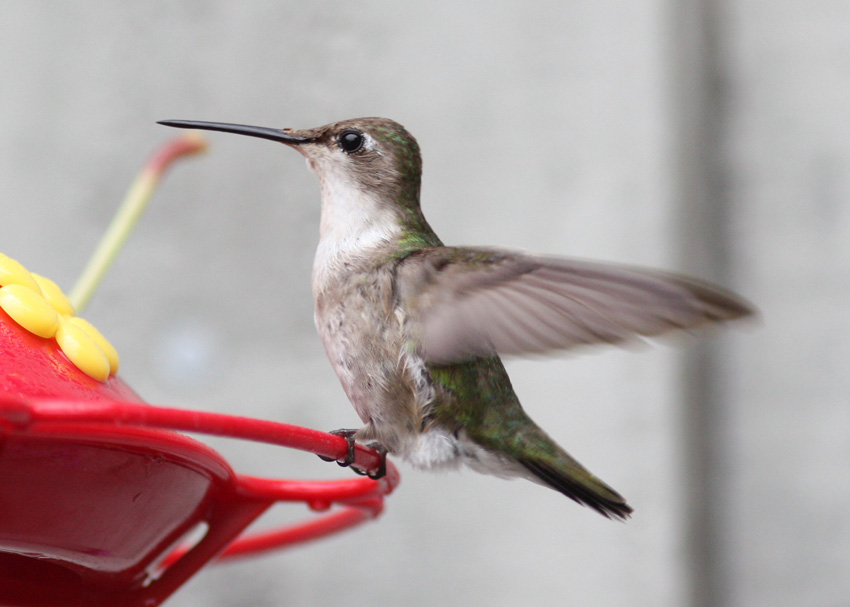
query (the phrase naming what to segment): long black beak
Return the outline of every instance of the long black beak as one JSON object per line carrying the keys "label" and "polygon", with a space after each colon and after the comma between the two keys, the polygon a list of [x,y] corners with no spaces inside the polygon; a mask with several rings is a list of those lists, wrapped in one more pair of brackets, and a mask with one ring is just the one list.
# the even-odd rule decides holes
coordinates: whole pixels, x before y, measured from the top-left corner
{"label": "long black beak", "polygon": [[167,126],[181,128],[217,131],[244,135],[262,138],[290,145],[295,145],[311,141],[310,138],[292,135],[280,129],[235,124],[184,120],[164,120],[157,123]]}

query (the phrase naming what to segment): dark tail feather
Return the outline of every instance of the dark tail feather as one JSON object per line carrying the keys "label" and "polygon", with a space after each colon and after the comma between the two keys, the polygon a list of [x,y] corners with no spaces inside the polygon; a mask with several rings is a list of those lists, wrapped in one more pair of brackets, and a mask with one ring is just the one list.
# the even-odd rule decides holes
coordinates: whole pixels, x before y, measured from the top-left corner
{"label": "dark tail feather", "polygon": [[566,475],[545,461],[528,459],[519,461],[523,466],[546,484],[582,505],[588,506],[607,518],[622,520],[629,518],[632,509],[621,495],[590,473],[583,469],[577,475],[575,469],[571,470],[571,475]]}

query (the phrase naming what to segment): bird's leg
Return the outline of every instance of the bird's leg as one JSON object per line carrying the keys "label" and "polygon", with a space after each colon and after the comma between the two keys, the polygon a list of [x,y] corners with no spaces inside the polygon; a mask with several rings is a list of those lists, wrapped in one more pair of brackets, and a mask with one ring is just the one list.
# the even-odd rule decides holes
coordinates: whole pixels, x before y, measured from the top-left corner
{"label": "bird's leg", "polygon": [[358,430],[356,429],[337,429],[329,432],[330,434],[342,437],[347,441],[348,449],[347,453],[344,459],[338,460],[320,455],[317,456],[324,461],[336,461],[339,466],[344,467],[350,466],[355,460],[355,441],[354,436]]}

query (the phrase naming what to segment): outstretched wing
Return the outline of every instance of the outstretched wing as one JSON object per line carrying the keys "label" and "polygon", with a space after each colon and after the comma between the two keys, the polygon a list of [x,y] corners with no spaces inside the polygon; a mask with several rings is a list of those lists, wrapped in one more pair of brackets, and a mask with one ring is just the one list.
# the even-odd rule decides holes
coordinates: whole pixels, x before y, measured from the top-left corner
{"label": "outstretched wing", "polygon": [[672,330],[692,328],[709,323],[733,320],[753,313],[751,305],[735,294],[684,276],[625,266],[539,256],[495,249],[436,247],[414,252],[399,265],[397,275],[399,294],[409,309],[419,316],[419,334],[427,361],[439,364],[448,364],[481,355],[539,353],[585,344],[626,342],[641,336],[655,336]]}

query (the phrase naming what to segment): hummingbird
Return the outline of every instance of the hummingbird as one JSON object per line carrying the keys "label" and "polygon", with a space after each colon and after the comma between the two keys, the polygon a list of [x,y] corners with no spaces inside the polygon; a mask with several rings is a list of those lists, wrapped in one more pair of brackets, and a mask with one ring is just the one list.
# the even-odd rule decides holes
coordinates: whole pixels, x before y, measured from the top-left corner
{"label": "hummingbird", "polygon": [[347,434],[349,441],[373,441],[417,468],[433,470],[468,468],[505,478],[521,477],[547,486],[609,518],[626,520],[633,510],[621,495],[582,466],[528,416],[514,391],[499,355],[539,354],[593,344],[622,344],[662,334],[740,318],[753,313],[751,305],[733,293],[689,277],[642,268],[539,255],[502,248],[445,246],[426,220],[420,206],[422,159],[417,141],[403,126],[389,119],[372,117],[345,120],[306,130],[269,128],[225,123],[173,120],[159,122],[166,126],[236,133],[280,142],[300,152],[319,179],[321,198],[320,235],[312,271],[315,325],[333,369],[364,426]]}

